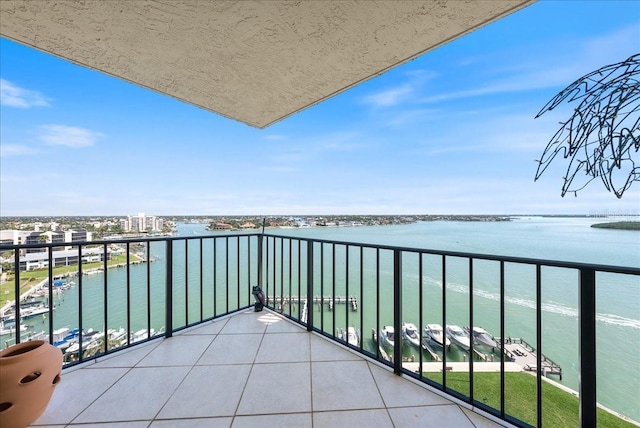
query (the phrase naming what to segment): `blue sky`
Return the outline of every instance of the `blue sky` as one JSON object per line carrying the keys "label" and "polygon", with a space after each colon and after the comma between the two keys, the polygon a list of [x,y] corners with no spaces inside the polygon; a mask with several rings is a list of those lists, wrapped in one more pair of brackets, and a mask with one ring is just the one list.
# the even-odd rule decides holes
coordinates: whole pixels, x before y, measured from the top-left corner
{"label": "blue sky", "polygon": [[0,43],[1,112],[0,143],[0,216],[41,215],[123,215],[144,212],[150,215],[407,214],[640,214],[640,182],[618,199],[595,180],[576,196],[560,196],[566,164],[558,161],[535,183],[536,163],[561,120],[568,118],[567,110],[550,112],[537,119],[533,118],[551,97],[582,75],[640,52],[640,1],[541,1],[267,128],[259,130],[1,38]]}

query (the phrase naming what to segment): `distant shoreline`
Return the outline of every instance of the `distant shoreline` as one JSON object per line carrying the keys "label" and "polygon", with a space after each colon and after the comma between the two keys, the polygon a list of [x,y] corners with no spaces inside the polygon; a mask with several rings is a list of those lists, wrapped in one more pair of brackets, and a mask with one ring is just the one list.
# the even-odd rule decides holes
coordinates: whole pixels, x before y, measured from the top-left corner
{"label": "distant shoreline", "polygon": [[640,231],[640,221],[622,221],[618,222],[599,223],[591,225],[592,228],[612,229],[619,230],[627,230]]}

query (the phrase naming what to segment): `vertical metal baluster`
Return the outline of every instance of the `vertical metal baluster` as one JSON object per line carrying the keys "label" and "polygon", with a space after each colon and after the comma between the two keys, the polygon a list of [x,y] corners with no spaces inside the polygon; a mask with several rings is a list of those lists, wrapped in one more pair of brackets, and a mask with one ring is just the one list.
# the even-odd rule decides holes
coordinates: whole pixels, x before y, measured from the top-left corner
{"label": "vertical metal baluster", "polygon": [[127,296],[126,301],[126,317],[127,331],[130,332],[132,331],[131,320],[131,295],[130,272],[130,242],[126,242],[126,292]]}
{"label": "vertical metal baluster", "polygon": [[469,357],[469,401],[472,405],[474,401],[474,370],[473,372],[474,367],[473,363],[474,355],[474,343],[473,328],[474,324],[473,311],[474,310],[473,303],[473,258],[469,258],[469,319],[470,327],[469,340],[470,344]]}
{"label": "vertical metal baluster", "polygon": [[251,268],[252,264],[251,263],[251,252],[252,244],[251,246],[252,239],[251,241],[251,236],[247,236],[247,295],[249,307],[251,304],[251,290],[252,292],[251,286],[252,282],[251,277],[252,279]]}
{"label": "vertical metal baluster", "polygon": [[541,284],[541,268],[540,264],[536,264],[536,344],[537,371],[536,376],[537,400],[537,426],[542,428],[542,377],[542,307]]}
{"label": "vertical metal baluster", "polygon": [[336,316],[335,318],[336,310],[336,262],[336,246],[333,242],[332,247],[332,294],[330,302],[331,302],[333,308],[332,313],[332,336],[335,337],[336,331]]}
{"label": "vertical metal baluster", "polygon": [[108,352],[108,288],[108,270],[107,249],[107,245],[105,242],[103,245],[103,300],[104,298],[103,317],[105,338],[104,353]]}
{"label": "vertical metal baluster", "polygon": [[298,276],[298,290],[297,295],[298,293],[297,310],[298,314],[297,315],[298,320],[302,319],[301,318],[301,281],[302,277],[301,273],[302,269],[301,258],[301,240],[297,238],[298,254],[298,270],[297,268]]}
{"label": "vertical metal baluster", "polygon": [[319,266],[320,264],[320,318],[321,320],[320,325],[320,329],[323,333],[325,331],[324,326],[324,244],[320,242],[320,261]]}
{"label": "vertical metal baluster", "polygon": [[236,253],[237,273],[236,271],[237,279],[237,305],[236,309],[240,309],[241,305],[240,294],[241,296],[240,289],[240,270],[241,272],[240,265],[240,236],[236,237],[237,247]]}
{"label": "vertical metal baluster", "polygon": [[[360,306],[361,304],[360,311],[360,321],[361,335],[364,331],[364,314],[363,316],[364,310],[363,304],[364,302],[364,264],[363,259],[364,251],[364,247],[360,245],[360,256],[359,265],[360,273],[359,283],[360,293]],[[362,347],[362,341],[361,339],[361,349]],[[377,350],[376,353],[377,355]]]}
{"label": "vertical metal baluster", "polygon": [[[150,332],[151,328],[151,308],[152,304],[151,295],[151,241],[146,241],[146,245],[147,249],[146,251],[147,255],[146,254],[147,260],[146,267],[147,279],[146,283],[147,290],[146,288],[147,296],[147,328]],[[106,268],[105,270],[105,277],[106,275]]]}
{"label": "vertical metal baluster", "polygon": [[284,238],[280,238],[280,313],[282,313],[282,300],[284,293]]}
{"label": "vertical metal baluster", "polygon": [[185,321],[184,326],[189,326],[189,271],[188,267],[189,263],[189,254],[188,247],[189,239],[187,238],[184,240],[185,244],[185,264],[184,268],[185,276]]}
{"label": "vertical metal baluster", "polygon": [[288,310],[289,316],[291,316],[291,312],[292,292],[292,241],[290,237],[288,240],[289,248],[288,253],[289,251],[289,283],[288,304]]}
{"label": "vertical metal baluster", "polygon": [[314,266],[313,245],[313,241],[309,240],[307,242],[307,321],[307,331],[312,331],[314,323],[313,316],[313,303],[314,281]]}
{"label": "vertical metal baluster", "polygon": [[224,277],[226,285],[225,287],[227,300],[227,307],[225,313],[229,314],[229,237],[225,235],[224,240],[224,245],[225,275]]}
{"label": "vertical metal baluster", "polygon": [[204,311],[203,302],[204,298],[203,297],[204,290],[203,275],[203,238],[199,238],[199,254],[200,266],[199,270],[200,284],[200,321],[203,321],[204,315],[203,316]]}
{"label": "vertical metal baluster", "polygon": [[[168,240],[166,243],[166,266],[165,289],[165,337],[169,338],[172,337],[173,329],[173,244],[174,240]],[[127,343],[130,344],[129,334],[127,334]]]}
{"label": "vertical metal baluster", "polygon": [[381,358],[380,349],[380,343],[381,341],[380,334],[380,275],[379,269],[380,263],[380,248],[376,247],[376,301],[376,326],[377,348],[376,353],[379,359]]}
{"label": "vertical metal baluster", "polygon": [[[53,312],[54,308],[53,291],[53,254],[54,247],[48,247],[48,295],[49,315],[48,319],[49,331],[49,342],[53,345]],[[20,336],[20,332],[19,328],[20,326],[19,322],[14,323],[18,329],[16,331],[16,336]],[[106,268],[105,270],[105,277],[106,275]]]}
{"label": "vertical metal baluster", "polygon": [[594,268],[580,268],[579,312],[579,356],[580,362],[579,371],[579,412],[580,426],[584,428],[597,427],[597,413],[596,364],[596,276]]}
{"label": "vertical metal baluster", "polygon": [[[421,348],[424,339],[423,336],[424,329],[423,324],[423,254],[418,252],[419,262],[419,322],[418,326],[419,334],[419,342]],[[423,378],[423,353],[420,347],[419,350],[419,376]]]}
{"label": "vertical metal baluster", "polygon": [[78,248],[78,300],[79,332],[79,342],[78,361],[83,361],[83,345],[82,340],[84,335],[83,328],[83,317],[82,302],[83,298],[82,287],[82,247],[79,243]]}
{"label": "vertical metal baluster", "polygon": [[447,340],[446,309],[447,305],[446,304],[446,256],[442,255],[442,309],[443,347],[442,370],[442,386],[443,390],[446,390],[446,378],[447,348],[446,344]]}
{"label": "vertical metal baluster", "polygon": [[349,245],[346,245],[345,250],[345,309],[345,325],[347,337],[347,344],[348,342],[349,315],[349,288],[350,284],[349,277]]}
{"label": "vertical metal baluster", "polygon": [[501,353],[500,358],[500,416],[503,420],[505,417],[505,354],[504,350],[505,340],[505,291],[504,276],[505,270],[504,261],[500,261],[500,342]]}
{"label": "vertical metal baluster", "polygon": [[217,238],[214,237],[213,240],[212,258],[213,292],[213,316],[216,317],[217,315],[217,271],[216,273],[217,267]]}
{"label": "vertical metal baluster", "polygon": [[15,318],[16,338],[15,343],[17,344],[21,343],[21,327],[22,323],[21,316],[21,309],[19,304],[21,295],[20,288],[20,250],[16,249],[14,252],[14,285],[15,307]]}
{"label": "vertical metal baluster", "polygon": [[394,371],[397,375],[401,375],[402,365],[402,294],[401,295],[402,287],[401,275],[402,267],[402,254],[400,250],[395,249],[393,253],[394,259],[394,264],[393,268],[394,276],[393,289],[394,297],[393,301],[394,307],[394,359]]}

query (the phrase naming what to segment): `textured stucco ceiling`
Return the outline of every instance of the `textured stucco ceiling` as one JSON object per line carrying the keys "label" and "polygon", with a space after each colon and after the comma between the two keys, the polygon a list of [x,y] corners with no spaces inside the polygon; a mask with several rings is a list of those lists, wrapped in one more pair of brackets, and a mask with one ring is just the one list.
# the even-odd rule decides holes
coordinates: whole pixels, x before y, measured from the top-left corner
{"label": "textured stucco ceiling", "polygon": [[168,95],[260,129],[488,23],[530,4],[533,0],[365,1],[220,1],[130,0],[86,1],[2,0],[0,4],[0,33],[4,37]]}

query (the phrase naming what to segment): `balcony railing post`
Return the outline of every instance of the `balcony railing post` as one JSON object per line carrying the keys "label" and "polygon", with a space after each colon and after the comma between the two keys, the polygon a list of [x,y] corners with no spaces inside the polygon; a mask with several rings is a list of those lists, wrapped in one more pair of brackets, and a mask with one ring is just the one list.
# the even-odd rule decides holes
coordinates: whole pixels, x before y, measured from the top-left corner
{"label": "balcony railing post", "polygon": [[579,357],[580,361],[579,382],[579,412],[580,424],[581,428],[596,427],[597,422],[596,415],[596,302],[595,269],[583,268],[580,271],[579,314]]}
{"label": "balcony railing post", "polygon": [[[15,298],[14,301],[15,309],[14,313],[15,325],[16,338],[15,343],[18,344],[21,342],[21,338],[20,329],[22,324],[20,303],[21,297],[20,290],[20,250],[15,248],[14,255],[14,293]],[[49,282],[51,283],[51,279]]]}
{"label": "balcony railing post", "polygon": [[166,303],[165,312],[165,337],[172,337],[173,323],[173,313],[172,315],[173,306],[173,240],[167,240],[166,269],[166,274],[165,305]]}
{"label": "balcony railing post", "polygon": [[263,254],[262,256],[263,248],[263,234],[259,234],[261,235],[258,235],[258,242],[257,247],[258,245],[257,258],[257,270],[258,284],[262,287],[264,287],[263,280]]}
{"label": "balcony railing post", "polygon": [[394,343],[395,345],[393,350],[394,354],[394,371],[397,375],[401,373],[402,363],[402,308],[401,281],[401,251],[395,248],[394,253],[394,265],[393,269],[394,275],[394,280],[393,284],[394,290],[394,296],[393,300],[394,308]]}
{"label": "balcony railing post", "polygon": [[313,316],[313,292],[314,286],[313,281],[314,277],[313,264],[314,259],[313,254],[313,241],[307,241],[307,292],[307,309],[306,313],[307,321],[307,331],[312,331],[314,323]]}

